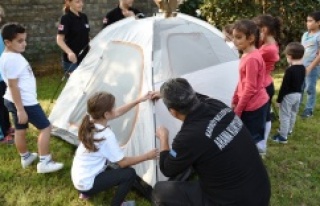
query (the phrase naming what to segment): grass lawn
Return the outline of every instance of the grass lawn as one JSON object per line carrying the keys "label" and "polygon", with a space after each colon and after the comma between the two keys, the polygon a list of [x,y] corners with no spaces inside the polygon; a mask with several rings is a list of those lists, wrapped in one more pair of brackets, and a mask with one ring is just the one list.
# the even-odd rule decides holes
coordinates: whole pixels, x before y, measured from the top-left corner
{"label": "grass lawn", "polygon": [[[272,193],[271,206],[315,206],[320,205],[320,160],[319,156],[320,140],[320,130],[319,126],[320,114],[320,110],[319,100],[314,117],[303,121],[299,116],[297,119],[296,126],[292,136],[290,136],[287,145],[280,145],[269,141],[268,146],[269,147],[267,156],[264,161],[268,170],[270,176],[272,187]],[[82,201],[78,199],[78,195],[72,184],[70,176],[70,170],[75,147],[57,138],[52,138],[51,143],[51,148],[54,159],[65,163],[64,169],[58,172],[49,174],[36,174],[36,163],[25,170],[21,169],[20,159],[14,146],[12,145],[0,145],[0,206],[12,205],[17,206],[68,205],[72,206],[91,205],[108,205],[114,192],[113,190],[106,191],[98,195],[89,201]],[[56,75],[52,77],[42,77],[37,79],[38,83],[38,98],[43,108],[47,110],[52,96],[60,81],[60,77]],[[31,126],[28,135],[28,142],[30,151],[36,151],[36,139],[38,132]],[[131,192],[127,198],[128,200],[135,199],[138,206],[151,205],[145,201],[135,192]],[[280,85],[282,73],[280,72],[275,75],[275,79],[276,89]],[[272,126],[272,133],[273,135],[278,127],[278,122],[274,122]]]}

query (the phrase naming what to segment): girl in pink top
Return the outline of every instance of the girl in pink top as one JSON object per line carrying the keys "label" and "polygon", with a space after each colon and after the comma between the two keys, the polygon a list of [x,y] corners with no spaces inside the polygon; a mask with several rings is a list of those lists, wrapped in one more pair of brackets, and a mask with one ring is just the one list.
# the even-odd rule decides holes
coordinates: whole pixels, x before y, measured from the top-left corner
{"label": "girl in pink top", "polygon": [[270,134],[271,128],[271,106],[272,98],[275,92],[274,87],[272,76],[272,72],[275,68],[275,64],[279,61],[280,57],[279,56],[279,48],[278,44],[280,36],[281,28],[281,19],[277,18],[270,15],[261,15],[254,18],[254,21],[260,30],[260,46],[259,50],[266,65],[266,73],[264,82],[267,92],[269,96],[269,103],[267,111],[266,124],[265,132],[264,136],[264,140],[260,141],[258,145],[257,144],[258,148],[261,153],[266,153],[267,147],[267,139]]}
{"label": "girl in pink top", "polygon": [[238,50],[242,52],[243,54],[240,61],[239,70],[239,76],[240,78],[235,92],[233,98],[232,105],[236,114],[240,117],[250,132],[254,141],[257,143],[264,139],[264,134],[268,101],[269,99],[268,95],[265,89],[264,81],[265,77],[265,64],[260,53],[256,48],[259,41],[259,32],[258,28],[252,20],[240,20],[235,23],[233,30],[233,41]]}

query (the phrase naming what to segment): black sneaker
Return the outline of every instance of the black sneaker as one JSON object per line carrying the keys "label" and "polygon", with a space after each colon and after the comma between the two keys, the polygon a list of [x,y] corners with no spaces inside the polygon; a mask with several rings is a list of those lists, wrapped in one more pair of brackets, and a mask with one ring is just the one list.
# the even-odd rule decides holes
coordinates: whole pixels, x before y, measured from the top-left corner
{"label": "black sneaker", "polygon": [[272,140],[275,142],[285,144],[287,143],[287,139],[279,134],[278,134],[274,136],[273,135]]}

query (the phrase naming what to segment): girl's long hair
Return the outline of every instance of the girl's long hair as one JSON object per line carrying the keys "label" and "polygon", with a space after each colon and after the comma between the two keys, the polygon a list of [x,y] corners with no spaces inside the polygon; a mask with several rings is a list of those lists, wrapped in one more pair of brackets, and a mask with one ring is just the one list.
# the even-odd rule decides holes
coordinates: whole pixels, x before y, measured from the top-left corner
{"label": "girl's long hair", "polygon": [[254,44],[257,49],[259,47],[260,31],[256,24],[251,20],[243,19],[245,20],[239,20],[234,23],[233,29],[243,33],[245,34],[247,38],[252,35],[255,37]]}
{"label": "girl's long hair", "polygon": [[272,35],[279,45],[280,41],[281,35],[282,19],[278,17],[274,17],[270,15],[260,15],[256,17],[253,20],[257,25],[260,28],[265,27],[267,28],[270,35]]}
{"label": "girl's long hair", "polygon": [[87,114],[83,117],[82,122],[79,129],[78,134],[79,139],[86,149],[90,152],[95,152],[98,150],[94,143],[97,142],[104,140],[102,139],[94,139],[94,135],[96,132],[100,132],[104,130],[105,129],[104,127],[101,131],[96,129],[94,124],[94,120],[98,120],[106,118],[104,116],[106,112],[111,112],[115,104],[115,98],[112,94],[105,92],[98,92],[88,99],[87,104]]}

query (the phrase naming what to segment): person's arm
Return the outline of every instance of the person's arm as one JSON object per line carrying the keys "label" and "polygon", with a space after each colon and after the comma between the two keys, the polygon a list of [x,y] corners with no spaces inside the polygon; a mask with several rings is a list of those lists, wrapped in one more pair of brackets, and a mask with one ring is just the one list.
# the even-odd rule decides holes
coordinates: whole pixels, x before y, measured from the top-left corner
{"label": "person's arm", "polygon": [[17,110],[17,112],[18,120],[19,124],[23,124],[27,123],[28,119],[27,113],[26,113],[23,105],[22,102],[20,91],[18,85],[18,79],[8,79],[8,86],[10,91],[11,91],[13,102],[14,103]]}
{"label": "person's arm", "polygon": [[169,144],[168,140],[169,136],[168,137],[169,132],[168,132],[167,128],[163,127],[159,127],[156,132],[156,136],[157,136],[160,142],[160,152],[167,151],[169,151]]}
{"label": "person's arm", "polygon": [[309,66],[307,66],[306,71],[306,75],[310,75],[309,74],[313,69],[319,65],[320,61],[320,51],[319,53],[320,49],[319,50],[320,46],[320,36],[319,34],[316,38],[316,42],[318,49],[316,58],[315,58]]}
{"label": "person's arm", "polygon": [[65,40],[65,35],[63,34],[58,34],[57,37],[56,41],[58,46],[67,54],[69,61],[73,63],[77,63],[77,57],[75,53],[66,45]]}
{"label": "person's arm", "polygon": [[114,19],[112,16],[114,15],[114,10],[113,10],[109,12],[108,12],[104,18],[103,19],[103,25],[102,27],[103,29],[116,21]]}
{"label": "person's arm", "polygon": [[191,148],[187,148],[183,142],[177,141],[177,136],[175,139],[173,143],[172,149],[170,151],[168,140],[168,131],[165,127],[161,127],[157,129],[156,137],[160,140],[160,159],[159,163],[161,172],[167,177],[173,177],[178,175],[185,171],[191,166],[192,166],[193,161],[198,157],[192,153]]}
{"label": "person's arm", "polygon": [[[257,91],[258,84],[257,77],[259,74],[259,64],[257,60],[252,58],[253,59],[248,59],[248,60],[245,67],[246,71],[246,75],[244,80],[241,80],[247,82],[245,83],[245,87],[243,90],[243,94],[239,100],[239,101],[235,107],[234,111],[240,118],[244,109],[248,104],[254,95],[256,95]],[[265,69],[261,71],[261,72],[265,72]]]}
{"label": "person's arm", "polygon": [[279,92],[277,100],[277,103],[281,103],[284,97],[284,96],[288,94],[288,90],[290,82],[290,74],[291,74],[288,69],[285,72],[281,86]]}
{"label": "person's arm", "polygon": [[142,162],[149,160],[155,159],[158,155],[158,151],[157,149],[153,149],[148,152],[144,154],[136,156],[130,157],[125,157],[121,160],[117,162],[118,165],[122,168],[123,168],[135,165]]}
{"label": "person's arm", "polygon": [[151,97],[149,92],[148,94],[147,92],[147,94],[139,98],[134,101],[124,105],[115,109],[115,113],[114,111],[112,118],[111,116],[111,119],[114,119],[120,116],[121,116],[130,110],[138,104],[145,101]]}

